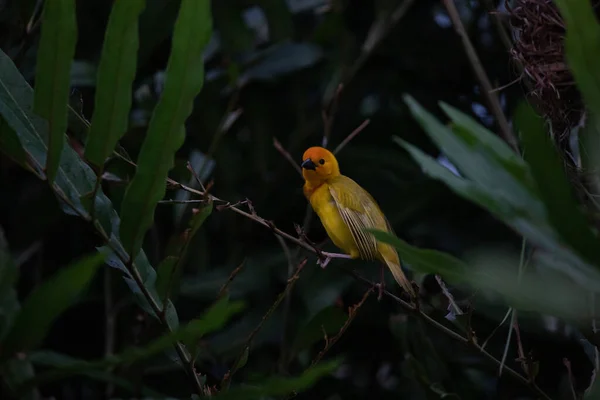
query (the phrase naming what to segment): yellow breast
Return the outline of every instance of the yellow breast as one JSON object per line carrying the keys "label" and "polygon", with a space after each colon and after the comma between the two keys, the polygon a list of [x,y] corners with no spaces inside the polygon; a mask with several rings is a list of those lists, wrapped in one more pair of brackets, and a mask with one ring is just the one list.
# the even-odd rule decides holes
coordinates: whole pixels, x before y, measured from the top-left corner
{"label": "yellow breast", "polygon": [[309,198],[310,203],[313,209],[319,217],[328,235],[336,246],[346,253],[350,255],[354,258],[357,258],[359,254],[355,242],[349,229],[343,220],[340,214],[333,198],[330,193],[328,184],[324,183],[312,192]]}

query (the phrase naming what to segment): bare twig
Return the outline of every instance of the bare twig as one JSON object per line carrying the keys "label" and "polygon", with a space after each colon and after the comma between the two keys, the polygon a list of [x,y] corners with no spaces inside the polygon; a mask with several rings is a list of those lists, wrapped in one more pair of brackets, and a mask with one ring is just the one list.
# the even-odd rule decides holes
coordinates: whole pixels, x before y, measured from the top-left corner
{"label": "bare twig", "polygon": [[221,287],[219,291],[217,296],[217,300],[223,297],[227,292],[228,288],[231,283],[235,278],[242,270],[245,264],[245,259],[238,267],[233,270],[228,279]]}
{"label": "bare twig", "polygon": [[482,91],[490,107],[492,113],[496,118],[501,134],[506,142],[510,145],[517,154],[519,154],[518,143],[511,129],[497,97],[472,43],[469,38],[453,0],[443,0],[445,7],[457,33],[461,38],[465,51],[477,78],[482,86]]}
{"label": "bare twig", "polygon": [[442,291],[442,292],[448,301],[449,303],[449,308],[451,308],[456,315],[460,315],[464,314],[464,313],[456,303],[453,296],[452,295],[447,288],[444,282],[440,276],[436,274],[435,278],[439,285]]}
{"label": "bare twig", "polygon": [[246,340],[242,350],[234,362],[232,367],[225,375],[221,383],[221,388],[227,388],[229,385],[233,376],[240,366],[239,365],[241,361],[249,351],[254,338],[262,328],[264,324],[270,317],[293,286],[298,279],[300,273],[306,264],[307,259],[304,259],[298,266],[295,272],[290,279],[289,278],[285,288],[278,296],[276,300],[262,318],[260,322],[256,327],[249,335]]}
{"label": "bare twig", "polygon": [[370,122],[370,119],[367,119],[353,131],[334,149],[333,153],[336,154],[340,152],[346,145],[360,133],[363,131]]}
{"label": "bare twig", "polygon": [[280,153],[294,168],[302,177],[302,172],[300,167],[287,150],[284,149],[282,145],[278,140],[278,139],[274,137],[273,140],[273,145]]}
{"label": "bare twig", "polygon": [[328,338],[325,334],[325,346],[318,354],[312,362],[310,366],[311,368],[318,363],[326,353],[341,337],[345,332],[352,322],[356,316],[359,310],[363,305],[372,292],[375,286],[372,286],[365,292],[361,300],[356,304],[348,308],[348,318],[337,334],[333,338]]}

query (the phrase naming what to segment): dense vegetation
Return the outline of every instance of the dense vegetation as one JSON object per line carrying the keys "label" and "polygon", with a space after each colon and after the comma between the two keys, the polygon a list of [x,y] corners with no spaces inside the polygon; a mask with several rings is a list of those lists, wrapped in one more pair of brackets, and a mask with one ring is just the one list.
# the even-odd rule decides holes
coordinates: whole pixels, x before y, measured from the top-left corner
{"label": "dense vegetation", "polygon": [[[595,316],[600,308],[599,196],[600,26],[590,0],[377,0],[123,0],[6,0],[0,8],[0,399],[202,398],[251,399],[600,399],[598,335]],[[396,234],[372,233],[398,249],[406,272],[420,289],[419,304],[409,301],[386,271],[386,296],[377,301],[378,264],[369,261],[333,259],[325,270],[316,265],[322,251],[337,252],[302,194],[299,166],[304,149],[319,144],[336,151],[343,173],[357,181],[378,200]]]}

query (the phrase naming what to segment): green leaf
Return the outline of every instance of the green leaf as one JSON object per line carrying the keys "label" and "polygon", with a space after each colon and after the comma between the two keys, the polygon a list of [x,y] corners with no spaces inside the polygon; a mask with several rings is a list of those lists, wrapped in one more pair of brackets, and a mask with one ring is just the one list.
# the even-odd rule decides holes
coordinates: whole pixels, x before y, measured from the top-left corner
{"label": "green leaf", "polygon": [[281,396],[289,394],[293,392],[301,392],[310,388],[320,379],[334,372],[340,365],[339,359],[327,362],[322,362],[304,371],[300,376],[288,378],[278,377],[269,378],[264,382],[258,384],[235,387],[230,389],[225,392],[221,392],[214,397],[220,400],[231,400],[242,399],[247,400],[258,399],[262,399],[266,396]]}
{"label": "green leaf", "polygon": [[174,283],[175,278],[174,274],[176,273],[177,269],[178,262],[180,258],[176,256],[166,256],[160,263],[157,268],[156,290],[161,299],[163,299],[168,295],[169,289]]}
{"label": "green leaf", "polygon": [[77,300],[94,276],[97,269],[103,262],[105,255],[101,253],[96,253],[61,269],[38,287],[27,297],[1,349],[3,357],[5,357],[20,351],[27,351],[39,346],[55,319]]}
{"label": "green leaf", "polygon": [[20,306],[15,288],[18,278],[19,272],[11,257],[7,243],[3,231],[0,226],[0,342],[2,342],[12,325],[15,317],[20,309]]}
{"label": "green leaf", "polygon": [[442,252],[426,249],[421,249],[410,245],[401,239],[392,234],[383,231],[368,229],[367,231],[372,233],[378,241],[389,244],[397,249],[403,262],[410,264],[411,268],[419,272],[439,274],[449,281],[454,282],[464,281],[469,271],[469,267],[462,261],[452,256]]}
{"label": "green leaf", "polygon": [[307,322],[298,332],[292,346],[292,353],[297,353],[300,351],[308,348],[319,341],[324,339],[324,332],[328,335],[335,335],[345,323],[348,317],[341,309],[335,306],[330,306],[323,309]]}
{"label": "green leaf", "polygon": [[138,43],[138,19],[145,6],[145,0],[114,1],[105,35],[103,48],[98,70],[94,108],[91,127],[85,150],[85,157],[93,164],[102,168],[106,159],[113,151],[117,142],[127,130],[131,105],[132,91],[132,86],[136,71]]}
{"label": "green leaf", "polygon": [[[411,97],[405,95],[405,100],[413,115],[440,149],[461,172],[465,176],[482,188],[490,195],[518,209],[526,210],[537,221],[543,221],[545,217],[544,205],[531,190],[531,183],[524,179],[528,174],[523,163],[507,155],[502,146],[494,145],[494,140],[490,138],[492,132],[473,134],[469,135],[468,140],[458,135],[440,122],[424,109]],[[449,107],[445,106],[447,111],[454,111]],[[505,160],[503,163],[498,162],[499,158]],[[512,163],[511,167],[507,169],[507,164]],[[519,174],[523,179],[516,179]],[[463,119],[460,126],[464,126]],[[483,135],[484,139],[480,139]]]}
{"label": "green leaf", "polygon": [[118,354],[94,361],[88,361],[69,358],[62,358],[56,361],[56,357],[52,357],[55,353],[39,352],[32,354],[29,359],[35,364],[49,365],[51,358],[56,368],[55,370],[43,373],[28,383],[28,385],[39,384],[72,375],[81,373],[82,371],[101,370],[123,364],[128,365],[146,360],[163,352],[178,342],[191,342],[199,340],[202,336],[220,329],[233,316],[243,310],[244,302],[229,302],[227,298],[223,298],[205,312],[200,318],[189,322],[178,329],[163,336],[151,342],[144,347],[131,347]]}
{"label": "green leaf", "polygon": [[16,357],[8,360],[3,364],[2,372],[1,376],[7,388],[14,394],[14,398],[25,400],[38,400],[42,398],[36,387],[30,387],[30,390],[20,390],[21,384],[35,378],[35,372],[32,363],[28,360],[24,360]]}
{"label": "green leaf", "polygon": [[[76,375],[84,376],[99,381],[108,382],[120,387],[133,394],[138,393],[154,398],[165,398],[163,394],[158,393],[144,385],[131,383],[125,379],[120,377],[112,372],[99,369],[96,365],[62,354],[51,351],[39,351],[28,356],[27,361],[36,366],[51,367],[54,369],[43,374],[38,378],[31,377],[19,387],[19,391],[24,391],[31,387],[35,387],[39,385],[67,378]],[[72,368],[73,365],[77,365],[77,368]]]}
{"label": "green leaf", "polygon": [[[17,135],[33,163],[40,171],[45,164],[47,128],[43,120],[32,112],[33,91],[8,56],[0,50],[0,113]],[[85,198],[95,189],[96,176],[94,172],[70,146],[64,146],[57,178],[52,187],[60,202],[64,212],[88,220],[92,218],[88,204],[92,203]],[[94,210],[94,226],[110,238],[111,245],[125,260],[128,256],[120,243],[118,236],[120,220],[107,196],[100,187],[96,193]],[[132,269],[141,278],[144,289],[160,307],[162,306],[155,290],[156,272],[148,261],[145,253],[141,250],[132,265]],[[139,304],[152,315],[158,317],[146,298],[142,289],[135,283],[128,270],[108,245],[97,249],[102,252],[109,251],[108,264],[125,272],[124,278],[135,295]],[[87,129],[87,121],[71,108],[72,122],[82,134]],[[166,315],[169,327],[174,330],[178,325],[178,318],[173,306],[169,302]]]}
{"label": "green leaf", "polygon": [[[4,52],[0,50],[0,114],[7,125],[2,127],[3,131],[9,128],[17,136],[23,148],[31,158],[31,165],[39,176],[45,176],[43,169],[46,164],[47,145],[46,144],[47,136],[41,136],[41,132],[47,133],[47,123],[32,113],[33,94],[32,90],[12,61]],[[10,141],[8,134],[3,132],[3,138]]]}
{"label": "green leaf", "polygon": [[39,171],[34,170],[29,164],[28,156],[20,142],[18,137],[14,131],[10,127],[4,119],[0,116],[0,150],[7,156],[23,168],[31,171],[37,174],[40,178],[44,179],[44,175]]}
{"label": "green leaf", "polygon": [[577,202],[558,153],[545,129],[543,119],[525,102],[521,102],[515,112],[515,123],[519,128],[524,149],[524,156],[530,167],[546,207],[549,220],[565,242],[579,253],[586,260],[600,268],[600,257],[597,251],[598,237],[592,230]]}
{"label": "green leaf", "polygon": [[588,112],[587,118],[583,127],[579,131],[579,152],[581,160],[581,167],[583,171],[582,178],[585,179],[585,183],[591,194],[589,197],[596,207],[596,211],[600,211],[600,202],[596,199],[600,194],[600,121],[599,114]]}
{"label": "green leaf", "polygon": [[48,153],[45,168],[49,183],[54,183],[62,152],[67,124],[67,107],[69,100],[71,64],[75,53],[75,46],[77,39],[77,28],[75,8],[75,0],[45,1],[41,26],[41,36],[38,48],[36,67],[34,106],[35,112],[48,121]]}
{"label": "green leaf", "polygon": [[599,290],[595,283],[600,279],[600,272],[563,243],[559,235],[553,228],[548,218],[546,207],[534,182],[530,182],[532,175],[527,164],[524,168],[516,162],[512,162],[499,151],[495,151],[497,146],[485,145],[493,142],[489,138],[477,139],[477,136],[493,135],[480,130],[477,134],[465,132],[464,124],[454,131],[443,125],[409,96],[405,96],[406,101],[416,119],[447,156],[461,171],[465,178],[457,176],[420,150],[397,138],[393,138],[404,147],[422,167],[425,173],[444,182],[458,194],[488,210],[534,244],[550,252],[569,266],[565,272],[582,285],[593,291]]}
{"label": "green leaf", "polygon": [[556,0],[555,2],[566,24],[565,50],[567,63],[572,73],[578,88],[588,106],[594,114],[600,113],[600,68],[600,60],[596,56],[600,51],[600,27],[591,4],[589,0]]}
{"label": "green leaf", "polygon": [[154,211],[159,200],[164,196],[166,188],[165,181],[173,164],[174,155],[183,142],[185,133],[184,122],[191,113],[194,99],[202,88],[204,79],[204,65],[202,52],[212,33],[212,24],[210,10],[210,2],[206,0],[182,0],[172,39],[172,49],[167,66],[164,90],[151,118],[146,138],[140,150],[136,173],[124,196],[121,209],[122,219],[120,234],[123,245],[132,259],[139,251],[145,234],[153,221]]}

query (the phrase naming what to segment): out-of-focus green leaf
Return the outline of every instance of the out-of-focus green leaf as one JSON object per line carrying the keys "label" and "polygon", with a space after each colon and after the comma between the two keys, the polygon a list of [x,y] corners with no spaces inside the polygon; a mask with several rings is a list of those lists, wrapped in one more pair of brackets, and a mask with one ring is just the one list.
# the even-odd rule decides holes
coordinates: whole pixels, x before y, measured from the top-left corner
{"label": "out-of-focus green leaf", "polygon": [[[99,381],[108,382],[120,387],[133,394],[138,392],[146,396],[153,398],[164,398],[165,396],[151,389],[144,385],[137,384],[135,385],[113,373],[96,368],[94,364],[62,354],[51,351],[40,351],[35,352],[28,356],[27,361],[36,366],[51,367],[55,369],[41,375],[41,379],[37,379],[32,376],[25,383],[18,388],[20,392],[37,385],[44,384],[76,375],[84,376]],[[79,368],[69,368],[76,364]]]}
{"label": "out-of-focus green leaf", "polygon": [[57,379],[86,371],[102,370],[112,366],[123,364],[131,364],[146,360],[168,349],[177,342],[192,342],[201,338],[202,336],[220,329],[234,315],[240,312],[244,307],[244,303],[239,301],[231,302],[226,298],[222,298],[205,312],[201,317],[190,322],[174,331],[170,332],[142,347],[131,347],[118,354],[94,361],[87,361],[64,357],[57,360],[53,353],[43,352],[34,353],[29,357],[34,364],[44,364],[53,363],[57,369],[41,374],[29,384],[36,384]]}
{"label": "out-of-focus green leaf", "polygon": [[245,399],[243,400],[262,399],[266,396],[281,396],[295,392],[301,392],[313,386],[319,379],[330,374],[338,368],[340,364],[339,360],[324,362],[318,364],[313,367],[306,370],[300,376],[291,378],[275,377],[269,378],[264,382],[232,388],[225,392],[221,392],[214,397],[220,400],[226,399],[230,400]]}
{"label": "out-of-focus green leaf", "polygon": [[298,43],[284,42],[280,44],[272,46],[265,50],[253,55],[252,65],[245,69],[245,71],[240,75],[238,84],[243,85],[253,81],[271,81],[296,71],[312,66],[322,59],[324,54],[321,48],[311,43]]}
{"label": "out-of-focus green leaf", "polygon": [[575,198],[558,153],[550,138],[544,128],[544,122],[526,102],[521,102],[515,113],[515,124],[519,129],[524,149],[524,157],[527,162],[536,181],[541,196],[546,206],[548,218],[565,243],[577,251],[584,259],[600,268],[600,258],[597,249],[599,239],[591,229]]}
{"label": "out-of-focus green leaf", "polygon": [[37,56],[34,101],[34,109],[36,113],[48,121],[48,152],[45,168],[49,183],[53,183],[56,176],[63,150],[65,133],[67,126],[67,107],[69,98],[71,65],[75,52],[75,46],[77,39],[77,26],[75,8],[75,0],[56,0],[44,2],[44,7],[41,28],[41,34]]}
{"label": "out-of-focus green leaf", "polygon": [[[3,131],[10,129],[19,139],[22,147],[30,156],[32,166],[37,172],[39,176],[44,176],[43,169],[46,164],[46,157],[47,147],[45,143],[47,138],[40,135],[42,131],[47,134],[45,123],[42,119],[33,115],[31,108],[33,100],[33,92],[12,61],[4,52],[0,51],[0,113],[8,126],[2,126]],[[3,132],[3,137],[8,134]]]}
{"label": "out-of-focus green leaf", "polygon": [[346,321],[348,317],[341,309],[335,306],[330,306],[323,309],[307,322],[297,333],[292,345],[293,353],[296,353],[311,346],[320,340],[324,339],[323,334],[332,335],[336,335]]}
{"label": "out-of-focus green leaf", "polygon": [[15,287],[18,279],[19,272],[11,257],[4,233],[0,226],[0,342],[2,341],[12,325],[15,317],[19,311],[20,307]]}
{"label": "out-of-focus green leaf", "polygon": [[127,130],[131,105],[132,91],[132,85],[136,71],[138,43],[138,18],[145,5],[145,0],[130,0],[114,2],[105,35],[98,71],[96,87],[94,112],[92,118],[92,123],[85,151],[85,157],[93,164],[102,169],[105,160],[113,151],[118,140]]}
{"label": "out-of-focus green leaf", "polygon": [[219,32],[223,48],[231,54],[234,54],[252,49],[254,41],[254,33],[245,23],[242,13],[242,9],[237,2],[229,2],[215,1],[212,10],[214,18],[214,25]]}
{"label": "out-of-focus green leaf", "polygon": [[172,32],[173,25],[176,19],[178,11],[180,7],[181,0],[171,0],[166,2],[163,0],[146,0],[146,6],[140,17],[139,21],[140,43],[138,53],[138,64],[141,68],[145,64],[152,54],[154,50],[166,40]]}
{"label": "out-of-focus green leaf", "polygon": [[439,274],[449,281],[457,282],[464,281],[466,276],[469,272],[469,267],[462,261],[448,254],[434,250],[422,249],[412,246],[394,235],[383,231],[369,229],[368,231],[372,233],[377,240],[391,245],[397,249],[401,257],[404,262],[410,264],[411,268],[419,272]]}
{"label": "out-of-focus green leaf", "polygon": [[25,300],[1,349],[3,357],[9,356],[17,352],[31,350],[40,344],[54,320],[80,296],[94,276],[98,268],[103,262],[105,255],[101,253],[96,253],[64,267],[34,290]]}
{"label": "out-of-focus green leaf", "polygon": [[28,161],[28,157],[16,134],[0,115],[0,150],[24,169],[29,170],[37,174],[40,178],[44,178],[42,171],[37,171],[30,166]]}
{"label": "out-of-focus green leaf", "polygon": [[35,377],[35,372],[32,363],[28,360],[21,359],[14,357],[5,362],[2,369],[2,379],[10,391],[14,393],[15,398],[26,400],[37,400],[41,398],[40,394],[37,389],[38,388],[33,387],[28,390],[21,389],[21,385]]}
{"label": "out-of-focus green leaf", "polygon": [[288,3],[277,0],[260,0],[259,3],[264,12],[268,22],[269,36],[269,40],[272,42],[278,42],[287,39],[291,39],[293,26],[294,27],[290,11],[288,7]]}
{"label": "out-of-focus green leaf", "polygon": [[600,195],[600,121],[599,114],[588,112],[587,118],[584,127],[579,130],[579,150],[583,172],[582,176],[585,180],[585,184],[591,193],[590,197],[596,206],[597,211],[600,211],[600,202],[596,201],[596,196]]}
{"label": "out-of-focus green leaf", "polygon": [[[494,152],[495,146],[479,145],[476,137],[482,135],[482,131],[467,137],[465,132],[456,133],[438,121],[410,97],[406,95],[406,100],[414,116],[430,136],[467,178],[459,177],[417,148],[397,138],[393,138],[404,147],[421,166],[428,175],[441,180],[458,194],[488,210],[538,246],[549,251],[569,265],[566,272],[582,285],[594,291],[599,290],[595,282],[600,281],[600,274],[598,270],[580,257],[570,248],[560,241],[560,237],[549,222],[545,205],[532,189],[527,177],[532,176],[530,171],[526,171],[515,162],[511,162],[499,152]],[[492,143],[489,139],[483,143]]]}
{"label": "out-of-focus green leaf", "polygon": [[191,112],[194,99],[202,88],[204,79],[204,66],[202,51],[211,36],[212,25],[209,1],[183,0],[173,33],[172,48],[167,67],[165,85],[161,98],[153,113],[145,140],[140,151],[136,173],[125,194],[121,208],[122,222],[120,228],[120,236],[125,249],[133,259],[139,251],[145,234],[152,223],[156,205],[165,194],[165,182],[169,171],[172,167],[174,154],[183,142],[185,134],[184,122]]}
{"label": "out-of-focus green leaf", "polygon": [[572,73],[578,88],[591,111],[595,113],[600,113],[600,73],[600,59],[594,55],[600,53],[600,28],[591,3],[586,0],[556,0],[555,2],[561,13],[566,25],[565,48],[567,63]]}
{"label": "out-of-focus green leaf", "polygon": [[[522,162],[517,161],[513,158],[513,166],[509,169],[506,165],[511,159],[506,153],[506,148],[494,143],[492,139],[479,139],[486,136],[483,132],[473,133],[468,140],[456,134],[449,128],[442,124],[428,112],[424,109],[410,96],[406,95],[405,100],[413,115],[427,132],[431,138],[454,165],[469,179],[485,190],[485,192],[513,207],[525,210],[537,221],[544,221],[545,217],[544,205],[536,195],[530,191],[530,185],[528,181],[516,179],[514,171],[525,168]],[[525,178],[529,175],[524,170],[520,175]],[[501,165],[497,160],[501,158],[507,161]],[[496,153],[497,157],[491,155],[492,151]],[[452,111],[449,107],[445,109]]]}
{"label": "out-of-focus green leaf", "polygon": [[177,264],[178,266],[179,257],[175,256],[166,256],[160,263],[157,268],[156,288],[157,292],[161,299],[164,299],[167,295],[170,287],[174,286],[174,281],[175,277],[172,275],[176,272]]}

